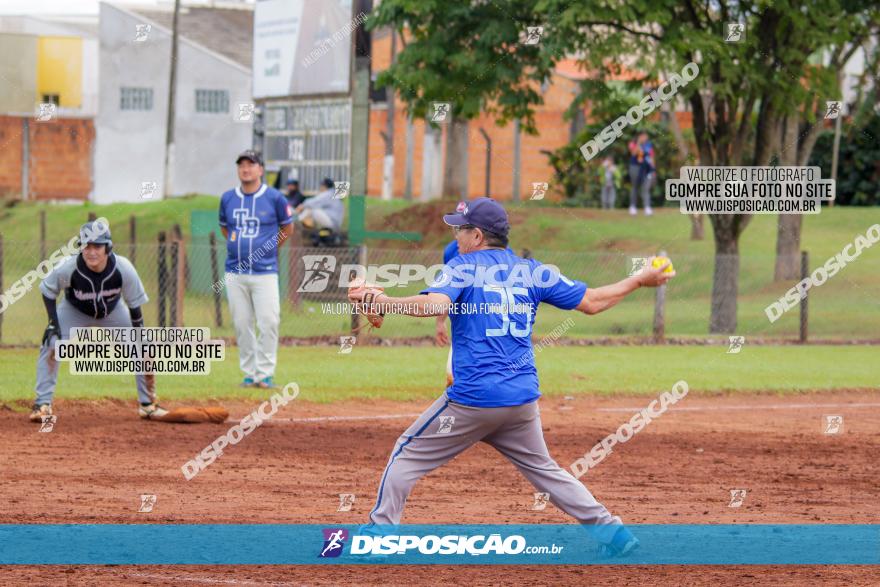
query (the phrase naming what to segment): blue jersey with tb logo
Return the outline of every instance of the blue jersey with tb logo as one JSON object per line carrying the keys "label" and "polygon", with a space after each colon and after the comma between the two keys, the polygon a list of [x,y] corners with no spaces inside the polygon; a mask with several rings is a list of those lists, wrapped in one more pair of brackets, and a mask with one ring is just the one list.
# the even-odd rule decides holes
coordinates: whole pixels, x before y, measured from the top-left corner
{"label": "blue jersey with tb logo", "polygon": [[277,249],[279,228],[292,222],[292,210],[284,196],[278,191],[264,184],[253,194],[243,193],[239,187],[225,192],[221,198],[219,213],[219,224],[227,229],[227,255],[225,270],[230,273],[249,274],[278,273]]}
{"label": "blue jersey with tb logo", "polygon": [[449,262],[440,278],[422,293],[436,292],[446,294],[454,305],[449,315],[452,328],[453,368],[454,384],[447,389],[448,399],[461,404],[479,407],[517,406],[534,401],[540,396],[531,338],[538,305],[543,301],[564,310],[574,309],[581,302],[587,287],[585,283],[571,280],[560,274],[555,267],[545,265],[533,259],[522,259],[509,250],[489,249],[459,255]]}

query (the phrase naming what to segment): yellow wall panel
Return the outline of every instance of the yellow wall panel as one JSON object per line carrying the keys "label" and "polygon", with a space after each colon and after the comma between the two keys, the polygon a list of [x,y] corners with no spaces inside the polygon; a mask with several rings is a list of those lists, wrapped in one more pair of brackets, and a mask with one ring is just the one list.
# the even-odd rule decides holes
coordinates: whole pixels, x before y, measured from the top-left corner
{"label": "yellow wall panel", "polygon": [[82,39],[73,37],[40,37],[38,41],[37,80],[37,97],[39,101],[44,94],[58,94],[60,98],[59,106],[64,107],[78,108],[82,106],[82,76],[83,60]]}

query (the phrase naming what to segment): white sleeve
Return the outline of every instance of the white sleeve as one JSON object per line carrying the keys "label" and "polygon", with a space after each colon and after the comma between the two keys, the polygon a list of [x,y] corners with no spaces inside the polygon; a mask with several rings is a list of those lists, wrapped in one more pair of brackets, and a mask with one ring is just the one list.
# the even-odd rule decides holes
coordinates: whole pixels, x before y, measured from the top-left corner
{"label": "white sleeve", "polygon": [[121,274],[122,278],[122,295],[126,305],[130,308],[137,308],[149,301],[142,282],[135,268],[127,258],[117,255],[117,267]]}
{"label": "white sleeve", "polygon": [[71,276],[76,267],[77,254],[68,257],[56,266],[40,284],[39,288],[42,295],[50,299],[57,299],[63,290],[69,286]]}

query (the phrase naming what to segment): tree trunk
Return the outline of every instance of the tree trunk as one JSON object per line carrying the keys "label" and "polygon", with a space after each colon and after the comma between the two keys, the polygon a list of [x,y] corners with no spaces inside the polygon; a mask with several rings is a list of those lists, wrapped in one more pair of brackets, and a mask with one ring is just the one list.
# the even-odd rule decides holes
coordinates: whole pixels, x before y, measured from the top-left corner
{"label": "tree trunk", "polygon": [[779,131],[779,121],[771,104],[768,104],[769,96],[765,95],[761,103],[759,111],[755,140],[755,146],[754,161],[753,165],[758,166],[768,166],[774,154],[778,151]]}
{"label": "tree trunk", "polygon": [[[709,215],[712,226],[716,248],[709,329],[710,333],[734,333],[737,325],[737,304],[739,263],[738,250],[738,238],[750,220],[750,216],[740,215]],[[711,135],[702,99],[697,93],[690,100],[694,113],[694,131],[699,153],[700,166],[709,166],[718,164],[711,145]]]}
{"label": "tree trunk", "polygon": [[737,226],[736,215],[711,215],[714,232],[716,249],[711,306],[710,333],[726,333],[731,334],[736,332],[737,316],[738,274],[739,270],[738,239],[740,231]]}
{"label": "tree trunk", "polygon": [[796,280],[800,278],[800,237],[802,222],[802,215],[796,214],[779,214],[778,219],[778,225],[774,282]]}
{"label": "tree trunk", "polygon": [[690,240],[700,241],[704,239],[704,216],[700,214],[690,215],[691,223],[691,233]]}
{"label": "tree trunk", "polygon": [[[668,114],[669,125],[675,139],[678,150],[683,162],[687,165],[695,164],[691,157],[687,143],[684,138],[677,120],[675,113],[671,107],[669,102],[663,105],[664,112]],[[691,226],[691,240],[699,241],[704,239],[704,235],[703,216],[698,214],[689,215]]]}
{"label": "tree trunk", "polygon": [[447,129],[446,138],[446,151],[442,197],[452,197],[464,200],[468,199],[468,120],[454,116]]}
{"label": "tree trunk", "polygon": [[[774,281],[784,281],[795,280],[800,277],[800,240],[802,221],[802,215],[798,214],[778,214],[775,272],[774,270]],[[783,124],[782,143],[782,151],[780,155],[781,165],[790,166],[798,164],[798,144],[799,114],[793,113],[786,117]]]}

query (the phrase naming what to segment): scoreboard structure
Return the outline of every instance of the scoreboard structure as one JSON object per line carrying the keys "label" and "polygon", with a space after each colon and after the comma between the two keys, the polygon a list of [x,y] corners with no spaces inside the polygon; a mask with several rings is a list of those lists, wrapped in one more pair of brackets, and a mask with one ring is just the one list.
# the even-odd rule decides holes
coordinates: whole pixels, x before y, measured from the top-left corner
{"label": "scoreboard structure", "polygon": [[254,17],[253,94],[257,109],[257,147],[262,150],[266,166],[271,169],[283,169],[287,178],[298,178],[302,192],[309,194],[317,192],[322,178],[329,177],[336,181],[350,181],[353,194],[364,193],[366,172],[367,116],[352,116],[360,95],[368,95],[369,73],[367,58],[366,88],[361,91],[357,66],[364,63],[355,57],[355,39],[363,34],[363,25],[372,3],[356,0],[357,14],[352,0],[263,0],[256,3]]}

